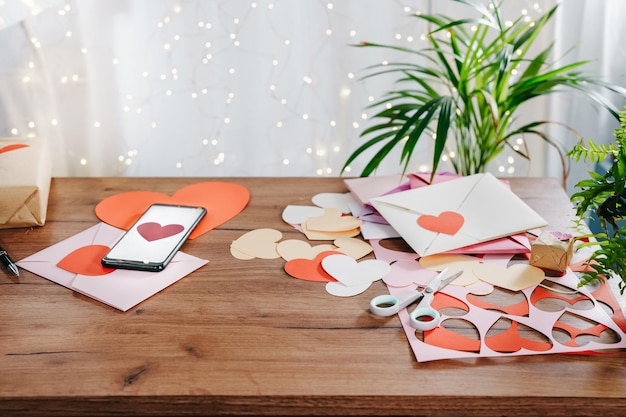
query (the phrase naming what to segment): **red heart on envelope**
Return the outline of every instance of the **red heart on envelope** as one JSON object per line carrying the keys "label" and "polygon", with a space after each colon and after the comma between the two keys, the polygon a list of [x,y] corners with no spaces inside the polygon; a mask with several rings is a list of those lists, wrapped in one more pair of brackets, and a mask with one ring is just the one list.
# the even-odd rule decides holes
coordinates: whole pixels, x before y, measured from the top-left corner
{"label": "red heart on envelope", "polygon": [[146,240],[150,242],[161,239],[176,235],[184,230],[183,226],[179,224],[170,224],[163,226],[156,222],[146,222],[138,225],[137,230],[140,235]]}
{"label": "red heart on envelope", "polygon": [[203,207],[207,209],[207,213],[188,238],[193,239],[209,231],[231,219],[241,212],[249,202],[250,195],[247,188],[237,184],[225,182],[204,182],[187,186],[180,189],[171,196],[156,192],[144,191],[134,191],[117,194],[103,200],[96,206],[95,211],[99,219],[108,224],[122,229],[128,230],[144,211],[153,203],[177,204]]}
{"label": "red heart on envelope", "polygon": [[12,144],[10,145],[5,146],[1,148],[0,149],[0,154],[19,149],[28,147],[30,145],[22,144]]}
{"label": "red heart on envelope", "polygon": [[100,276],[108,274],[114,271],[115,269],[102,266],[101,261],[102,257],[108,252],[110,248],[104,245],[89,245],[77,249],[71,252],[57,263],[58,267],[70,272],[82,275],[91,276]]}
{"label": "red heart on envelope", "polygon": [[464,222],[464,217],[457,212],[449,211],[444,211],[437,216],[429,215],[422,215],[417,218],[418,225],[428,230],[435,232],[453,235],[461,228]]}

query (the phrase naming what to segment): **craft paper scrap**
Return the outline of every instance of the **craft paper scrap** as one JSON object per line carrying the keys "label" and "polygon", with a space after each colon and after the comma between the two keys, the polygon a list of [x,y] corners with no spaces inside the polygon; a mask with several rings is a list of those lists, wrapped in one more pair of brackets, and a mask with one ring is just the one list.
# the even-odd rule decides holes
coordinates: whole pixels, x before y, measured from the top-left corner
{"label": "craft paper scrap", "polygon": [[545,226],[547,222],[492,174],[486,173],[466,176],[436,184],[371,199],[374,206],[417,253],[422,256],[445,252],[516,234],[531,229]]}
{"label": "craft paper scrap", "polygon": [[17,262],[19,267],[73,290],[123,311],[126,311],[206,264],[209,260],[204,260],[179,251],[165,269],[160,272],[137,271],[103,268],[100,263],[101,256],[120,239],[124,231],[103,223],[99,223],[73,236],[40,251]]}
{"label": "craft paper scrap", "polygon": [[238,184],[226,182],[204,182],[194,184],[181,188],[171,196],[156,192],[144,191],[134,191],[121,193],[108,197],[96,205],[95,212],[100,220],[112,226],[126,230],[140,217],[151,204],[156,203],[188,205],[207,208],[207,213],[188,238],[193,239],[209,231],[233,218],[247,206],[250,198],[250,194],[247,188]]}

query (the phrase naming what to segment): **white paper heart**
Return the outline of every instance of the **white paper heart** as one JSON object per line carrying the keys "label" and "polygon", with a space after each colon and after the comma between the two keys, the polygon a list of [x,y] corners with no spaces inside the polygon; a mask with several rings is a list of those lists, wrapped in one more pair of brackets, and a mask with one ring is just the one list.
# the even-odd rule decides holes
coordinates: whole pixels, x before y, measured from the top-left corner
{"label": "white paper heart", "polygon": [[289,205],[285,207],[282,213],[282,219],[287,223],[292,225],[296,224],[300,224],[304,222],[307,218],[320,216],[324,214],[324,209],[320,207],[314,206],[293,205]]}
{"label": "white paper heart", "polygon": [[347,297],[354,296],[360,294],[365,291],[371,286],[371,282],[365,282],[360,284],[348,286],[345,285],[340,282],[328,282],[325,287],[326,290],[329,294],[341,297]]}
{"label": "white paper heart", "polygon": [[321,193],[313,196],[312,201],[315,205],[325,208],[334,208],[339,209],[342,213],[347,214],[351,213],[350,209],[349,204],[356,201],[350,192],[346,193]]}
{"label": "white paper heart", "polygon": [[389,264],[381,260],[374,259],[370,259],[359,262],[347,255],[342,255],[336,254],[325,257],[322,261],[322,266],[326,272],[338,281],[347,286],[357,285],[368,282],[370,283],[383,278],[389,273],[391,269]]}

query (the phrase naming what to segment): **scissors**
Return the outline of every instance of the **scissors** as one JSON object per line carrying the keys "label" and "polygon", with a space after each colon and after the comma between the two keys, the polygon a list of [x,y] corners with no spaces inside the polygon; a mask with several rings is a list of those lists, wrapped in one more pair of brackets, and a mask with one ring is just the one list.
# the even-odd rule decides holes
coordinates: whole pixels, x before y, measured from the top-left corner
{"label": "scissors", "polygon": [[439,312],[431,306],[435,293],[440,290],[456,278],[461,275],[463,271],[459,271],[448,278],[444,278],[449,268],[444,268],[425,288],[413,291],[398,297],[386,294],[377,296],[372,299],[370,303],[370,311],[376,315],[385,317],[393,315],[417,300],[421,299],[414,311],[410,313],[410,325],[416,329],[421,330],[431,330],[438,326],[441,321],[441,317]]}

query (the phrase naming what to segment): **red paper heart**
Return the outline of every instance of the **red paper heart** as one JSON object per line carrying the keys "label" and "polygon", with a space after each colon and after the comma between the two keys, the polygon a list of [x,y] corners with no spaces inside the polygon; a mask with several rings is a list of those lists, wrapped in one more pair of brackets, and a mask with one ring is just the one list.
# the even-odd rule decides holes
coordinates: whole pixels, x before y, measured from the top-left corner
{"label": "red paper heart", "polygon": [[[516,321],[503,317],[498,320],[487,333],[485,340],[485,344],[492,350],[503,353],[512,353],[520,351],[522,348],[533,351],[547,351],[553,348],[549,338],[537,331]],[[506,326],[508,323],[509,327],[503,331],[497,330]],[[533,337],[538,340],[532,340],[526,337]]]}
{"label": "red paper heart", "polygon": [[317,255],[314,260],[299,258],[293,259],[287,262],[284,267],[285,271],[292,277],[308,281],[327,282],[336,282],[336,280],[325,271],[321,264],[323,258],[332,254],[342,254],[341,252],[335,251],[324,251]]}
{"label": "red paper heart", "polygon": [[422,215],[417,218],[417,224],[425,229],[435,232],[451,235],[454,235],[462,226],[464,222],[464,217],[459,213],[451,211],[444,211],[437,216],[429,215]]}
{"label": "red paper heart", "polygon": [[13,144],[5,146],[1,148],[0,149],[0,154],[3,153],[11,151],[28,147],[30,145],[22,144]]}
{"label": "red paper heart", "polygon": [[144,191],[136,191],[117,194],[102,200],[95,208],[96,215],[104,222],[115,227],[128,230],[144,211],[153,203],[177,204],[203,207],[207,209],[207,213],[188,238],[193,239],[209,231],[231,219],[243,210],[249,201],[250,195],[248,189],[238,184],[223,182],[205,182],[190,185],[180,189],[171,196],[156,192]]}
{"label": "red paper heart", "polygon": [[106,275],[116,270],[102,266],[101,261],[102,257],[111,249],[104,245],[90,245],[76,249],[67,255],[57,263],[58,267],[70,272],[82,275],[91,276],[99,276]]}
{"label": "red paper heart", "polygon": [[149,222],[138,225],[137,230],[140,235],[149,242],[165,238],[176,235],[184,230],[183,226],[179,224],[170,224],[163,226],[156,222]]}

